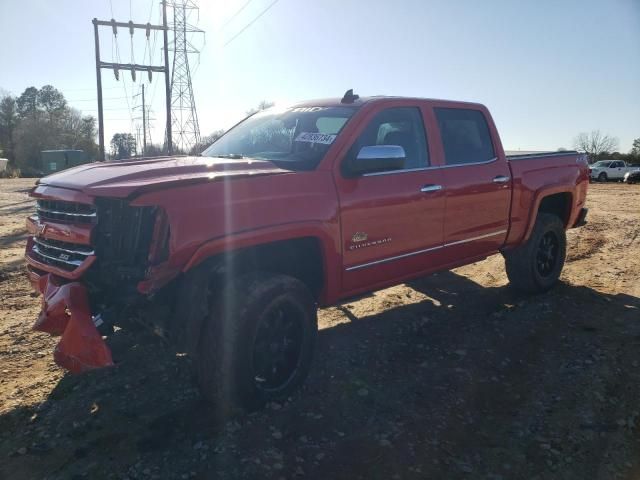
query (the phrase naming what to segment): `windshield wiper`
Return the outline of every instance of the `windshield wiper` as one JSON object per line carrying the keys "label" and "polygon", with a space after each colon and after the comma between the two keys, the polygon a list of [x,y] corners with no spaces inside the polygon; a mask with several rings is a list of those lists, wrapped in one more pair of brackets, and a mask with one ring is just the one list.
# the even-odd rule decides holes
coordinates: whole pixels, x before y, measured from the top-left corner
{"label": "windshield wiper", "polygon": [[237,154],[233,153],[235,154],[224,154],[214,155],[214,157],[219,158],[238,159],[242,159],[245,157],[241,154]]}

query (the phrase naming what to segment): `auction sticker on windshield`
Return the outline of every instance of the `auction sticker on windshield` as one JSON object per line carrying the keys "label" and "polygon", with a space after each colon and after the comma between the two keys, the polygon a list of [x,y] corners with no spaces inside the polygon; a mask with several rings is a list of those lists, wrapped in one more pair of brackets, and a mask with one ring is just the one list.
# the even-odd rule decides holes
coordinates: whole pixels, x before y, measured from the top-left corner
{"label": "auction sticker on windshield", "polygon": [[301,132],[295,140],[297,142],[319,143],[322,144],[331,144],[335,139],[337,135],[335,134],[326,134],[307,132]]}

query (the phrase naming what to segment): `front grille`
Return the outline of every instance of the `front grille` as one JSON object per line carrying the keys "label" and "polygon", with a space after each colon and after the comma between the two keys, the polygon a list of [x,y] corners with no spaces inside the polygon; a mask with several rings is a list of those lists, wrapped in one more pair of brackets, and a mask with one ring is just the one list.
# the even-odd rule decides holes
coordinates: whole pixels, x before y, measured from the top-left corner
{"label": "front grille", "polygon": [[41,200],[37,200],[37,213],[40,219],[45,220],[58,221],[85,224],[95,223],[97,220],[96,208],[92,205],[84,204],[80,203],[55,200]]}
{"label": "front grille", "polygon": [[130,290],[143,278],[148,264],[149,252],[155,221],[157,207],[132,207],[126,200],[106,198],[96,198],[93,205],[53,200],[39,200],[37,206],[39,223],[54,222],[89,226],[91,231],[91,245],[79,244],[47,238],[44,230],[42,236],[35,236],[31,239],[28,256],[39,263],[70,272],[88,265],[85,276],[89,285],[103,291],[115,291]]}
{"label": "front grille", "polygon": [[146,268],[155,218],[155,207],[138,207],[130,206],[126,200],[98,198],[96,202],[99,221],[97,225],[96,248],[99,263],[101,267],[131,268],[137,270]]}
{"label": "front grille", "polygon": [[68,271],[72,271],[79,267],[87,257],[94,254],[93,247],[86,246],[39,237],[33,237],[32,256],[42,263],[61,268]]}

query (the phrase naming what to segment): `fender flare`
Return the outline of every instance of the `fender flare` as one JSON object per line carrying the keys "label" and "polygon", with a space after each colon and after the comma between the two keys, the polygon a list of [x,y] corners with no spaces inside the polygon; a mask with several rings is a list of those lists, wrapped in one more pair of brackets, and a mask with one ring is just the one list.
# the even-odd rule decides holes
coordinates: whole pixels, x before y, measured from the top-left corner
{"label": "fender flare", "polygon": [[562,219],[566,230],[575,218],[575,205],[575,197],[574,192],[565,185],[552,185],[541,188],[535,191],[533,199],[533,207],[530,211],[529,217],[527,221],[527,226],[521,243],[528,241],[533,230],[542,200],[545,198],[555,194],[562,193],[568,194],[571,196],[569,213],[566,217]]}
{"label": "fender flare", "polygon": [[306,238],[314,238],[318,240],[320,249],[322,266],[324,274],[323,286],[319,301],[324,304],[328,299],[336,298],[341,287],[340,265],[343,263],[339,241],[339,227],[337,223],[327,223],[319,222],[295,222],[235,233],[212,239],[200,245],[181,269],[184,274],[208,259],[219,254],[276,242]]}

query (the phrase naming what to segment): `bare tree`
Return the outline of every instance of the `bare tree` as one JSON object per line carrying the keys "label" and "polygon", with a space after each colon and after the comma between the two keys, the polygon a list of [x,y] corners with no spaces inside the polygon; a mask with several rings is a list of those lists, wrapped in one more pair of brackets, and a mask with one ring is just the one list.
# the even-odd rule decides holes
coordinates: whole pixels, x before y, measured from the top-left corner
{"label": "bare tree", "polygon": [[225,131],[221,129],[215,131],[209,135],[202,137],[200,143],[196,144],[192,148],[189,152],[190,155],[199,155],[208,147],[224,135]]}
{"label": "bare tree", "polygon": [[262,100],[257,106],[256,108],[253,108],[247,111],[246,110],[246,115],[249,116],[254,114],[263,110],[265,110],[275,105],[275,103],[270,101],[264,100]]}
{"label": "bare tree", "polygon": [[584,152],[588,155],[590,162],[597,160],[599,156],[616,151],[619,143],[617,138],[603,133],[599,130],[595,130],[589,133],[584,132],[579,134],[574,140],[574,147],[579,151]]}

